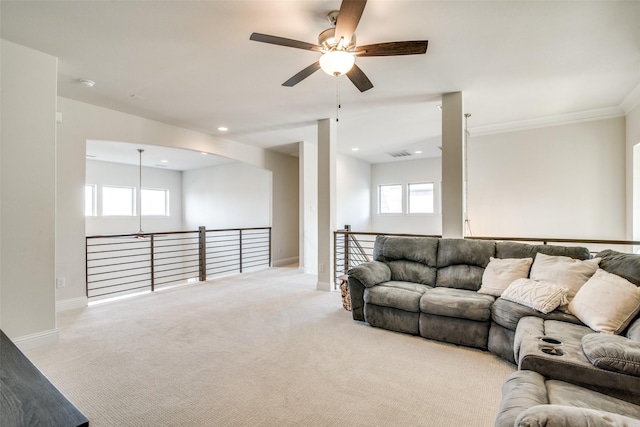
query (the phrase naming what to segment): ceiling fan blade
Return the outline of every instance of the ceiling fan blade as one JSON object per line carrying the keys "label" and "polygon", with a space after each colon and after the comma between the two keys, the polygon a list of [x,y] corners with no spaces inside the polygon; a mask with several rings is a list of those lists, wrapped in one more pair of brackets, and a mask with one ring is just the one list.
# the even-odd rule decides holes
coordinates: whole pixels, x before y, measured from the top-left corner
{"label": "ceiling fan blade", "polygon": [[319,61],[307,67],[293,76],[281,85],[284,86],[291,87],[297,84],[315,72],[320,69],[320,65]]}
{"label": "ceiling fan blade", "polygon": [[375,44],[363,46],[358,46],[354,54],[361,57],[374,56],[393,56],[406,55],[425,54],[428,46],[428,41],[425,40],[421,41],[411,41],[391,42]]}
{"label": "ceiling fan blade", "polygon": [[321,47],[313,44],[304,42],[281,37],[263,34],[253,32],[250,37],[250,40],[271,44],[301,49],[306,50],[317,51],[321,51]]}
{"label": "ceiling fan blade", "polygon": [[366,4],[366,0],[343,0],[339,12],[336,24],[335,35],[335,40],[338,41],[343,37],[347,44],[350,42],[360,20]]}
{"label": "ceiling fan blade", "polygon": [[371,82],[362,70],[358,66],[354,64],[352,68],[346,75],[357,88],[362,92],[373,88],[373,84]]}

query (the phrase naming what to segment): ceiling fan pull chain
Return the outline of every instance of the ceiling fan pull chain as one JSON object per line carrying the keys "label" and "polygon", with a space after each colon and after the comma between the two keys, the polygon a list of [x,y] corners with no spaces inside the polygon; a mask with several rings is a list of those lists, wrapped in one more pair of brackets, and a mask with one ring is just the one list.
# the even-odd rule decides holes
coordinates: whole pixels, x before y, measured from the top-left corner
{"label": "ceiling fan pull chain", "polygon": [[336,122],[340,121],[339,120],[339,114],[341,106],[340,101],[340,78],[336,78]]}

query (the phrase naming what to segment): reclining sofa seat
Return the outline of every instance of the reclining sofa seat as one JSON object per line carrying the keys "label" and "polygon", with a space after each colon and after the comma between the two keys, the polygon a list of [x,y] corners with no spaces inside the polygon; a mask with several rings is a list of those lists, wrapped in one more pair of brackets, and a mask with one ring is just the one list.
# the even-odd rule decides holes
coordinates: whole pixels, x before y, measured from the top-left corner
{"label": "reclining sofa seat", "polygon": [[373,326],[447,342],[490,350],[505,359],[514,362],[513,346],[517,324],[521,317],[535,316],[581,324],[574,316],[556,310],[545,315],[531,308],[487,295],[476,293],[481,286],[483,273],[491,258],[534,258],[536,253],[566,256],[578,259],[590,259],[590,254],[587,248],[544,245],[529,245],[524,243],[412,237],[394,237],[378,235],[374,245],[373,261],[352,268],[349,272],[349,286],[353,319],[367,322]]}

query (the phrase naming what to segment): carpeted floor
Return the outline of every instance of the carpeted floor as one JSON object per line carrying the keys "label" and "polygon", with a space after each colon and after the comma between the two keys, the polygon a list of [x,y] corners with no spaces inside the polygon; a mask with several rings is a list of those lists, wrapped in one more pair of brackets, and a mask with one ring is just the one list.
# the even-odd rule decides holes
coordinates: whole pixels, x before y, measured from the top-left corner
{"label": "carpeted floor", "polygon": [[379,329],[351,320],[351,314],[342,308],[339,292],[315,291],[315,277],[299,273],[296,268],[274,268],[268,270],[177,288],[59,314],[60,342],[55,345],[26,352],[28,356],[67,397],[88,417],[92,426],[380,426],[492,426],[499,406],[502,383],[515,367],[488,353]]}

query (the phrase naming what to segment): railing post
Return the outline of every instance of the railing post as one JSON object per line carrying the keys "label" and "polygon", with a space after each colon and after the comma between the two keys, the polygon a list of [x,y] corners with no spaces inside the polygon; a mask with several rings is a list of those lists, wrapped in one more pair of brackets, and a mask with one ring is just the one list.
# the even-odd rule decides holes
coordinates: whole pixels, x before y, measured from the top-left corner
{"label": "railing post", "polygon": [[155,272],[154,257],[155,253],[154,240],[154,234],[150,234],[150,264],[151,272],[150,270],[151,276],[151,291],[154,292],[155,290]]}
{"label": "railing post", "polygon": [[242,231],[240,228],[239,233],[239,265],[240,273],[244,272],[243,271],[243,259],[242,240]]}
{"label": "railing post", "polygon": [[344,258],[344,269],[343,273],[346,275],[349,269],[350,257],[350,235],[348,234],[351,230],[351,226],[349,225],[345,225],[344,227],[347,233],[345,233],[344,238],[345,253]]}
{"label": "railing post", "polygon": [[199,281],[206,281],[207,274],[206,271],[206,231],[205,226],[199,226],[198,230],[199,236]]}
{"label": "railing post", "polygon": [[271,267],[272,261],[272,255],[271,246],[272,242],[271,227],[269,227],[268,230],[269,240],[268,244],[269,262],[268,264],[270,268]]}
{"label": "railing post", "polygon": [[88,237],[85,237],[85,264],[86,292],[87,300],[89,297],[89,259],[88,261],[89,250],[88,245],[89,247],[89,241]]}

